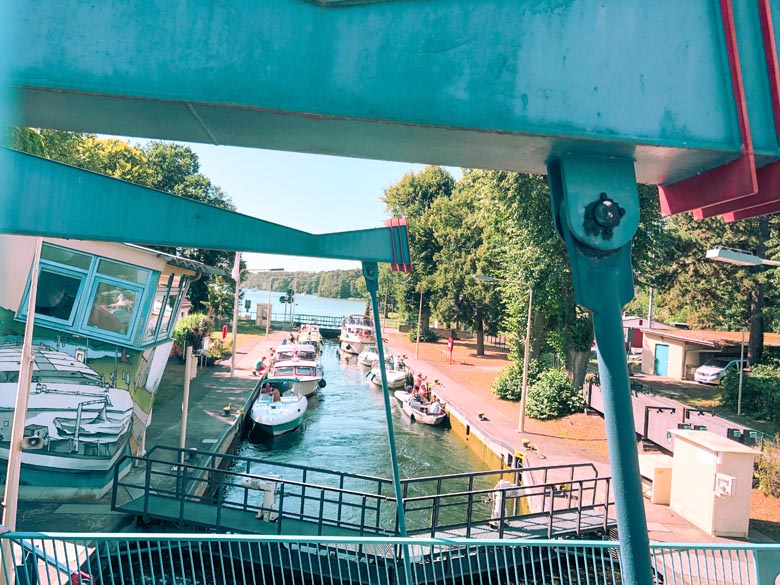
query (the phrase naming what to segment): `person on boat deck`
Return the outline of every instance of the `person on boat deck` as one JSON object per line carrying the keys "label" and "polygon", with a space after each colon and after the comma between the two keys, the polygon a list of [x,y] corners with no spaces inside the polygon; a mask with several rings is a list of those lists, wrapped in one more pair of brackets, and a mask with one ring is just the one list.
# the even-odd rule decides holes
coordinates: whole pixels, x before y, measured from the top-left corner
{"label": "person on boat deck", "polygon": [[427,385],[424,381],[419,387],[418,391],[417,392],[418,396],[423,400],[427,400],[428,390]]}
{"label": "person on boat deck", "polygon": [[423,381],[427,379],[427,377],[422,374],[423,373],[418,372],[415,379],[414,385],[417,386],[422,386],[423,382]]}
{"label": "person on boat deck", "polygon": [[271,386],[270,382],[266,382],[263,386],[261,390],[261,394],[267,394],[272,396],[272,402],[276,402],[280,401],[280,394],[279,390]]}
{"label": "person on boat deck", "polygon": [[441,403],[439,402],[438,398],[434,395],[431,402],[428,407],[428,414],[435,416],[441,413],[442,409]]}
{"label": "person on boat deck", "polygon": [[262,373],[265,368],[265,366],[264,362],[266,358],[266,356],[262,356],[256,363],[254,368],[251,372],[253,376],[257,376],[259,374],[257,373]]}

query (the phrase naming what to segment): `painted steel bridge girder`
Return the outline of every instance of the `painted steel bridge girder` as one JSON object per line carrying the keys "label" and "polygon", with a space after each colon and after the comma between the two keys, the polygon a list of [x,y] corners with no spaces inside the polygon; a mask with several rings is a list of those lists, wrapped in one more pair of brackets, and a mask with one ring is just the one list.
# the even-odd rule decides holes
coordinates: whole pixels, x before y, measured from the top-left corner
{"label": "painted steel bridge girder", "polygon": [[572,269],[576,300],[592,311],[597,347],[601,389],[604,395],[604,415],[615,497],[617,521],[621,545],[621,573],[626,583],[649,584],[653,583],[646,521],[637,454],[631,397],[623,343],[622,308],[633,296],[633,281],[630,258],[631,242],[639,223],[639,205],[633,161],[628,159],[605,158],[570,154],[548,163],[548,175],[551,191],[552,208],[557,230],[565,242]]}
{"label": "painted steel bridge girder", "polygon": [[405,218],[387,221],[388,227],[318,235],[305,232],[176,196],[9,149],[0,147],[0,168],[9,170],[4,177],[6,184],[0,191],[0,233],[47,236],[54,237],[255,252],[390,263],[394,270],[411,271]]}
{"label": "painted steel bridge girder", "polygon": [[[776,79],[777,45],[771,34],[780,12],[780,0],[739,1],[725,0],[630,0],[606,3],[545,0],[529,4],[508,0],[369,1],[240,0],[228,3],[203,1],[174,6],[154,0],[115,0],[96,6],[77,0],[50,0],[36,3],[12,1],[11,19],[18,29],[12,81],[19,95],[22,125],[190,141],[542,173],[548,161],[567,152],[634,158],[639,181],[667,185],[664,207],[670,213],[715,205],[762,190],[754,170],[778,160]],[[763,198],[742,202],[754,208],[780,198],[768,185]],[[674,184],[728,165],[714,180]]]}

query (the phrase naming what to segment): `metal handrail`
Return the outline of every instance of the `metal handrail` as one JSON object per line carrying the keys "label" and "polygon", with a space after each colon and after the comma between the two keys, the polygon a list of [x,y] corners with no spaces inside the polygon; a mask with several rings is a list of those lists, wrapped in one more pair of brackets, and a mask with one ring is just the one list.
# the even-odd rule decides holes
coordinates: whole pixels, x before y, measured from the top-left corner
{"label": "metal handrail", "polygon": [[[369,581],[382,585],[397,583],[396,576],[402,575],[404,559],[413,565],[411,585],[442,583],[457,585],[478,582],[577,583],[618,585],[621,567],[617,541],[468,539],[460,538],[339,537],[177,534],[7,533],[0,536],[0,554],[18,555],[20,550],[49,550],[47,562],[61,574],[77,575],[86,582],[173,582],[185,574],[191,581],[206,582],[265,583],[330,582],[339,585]],[[655,583],[695,582],[704,585],[730,583],[757,585],[774,582],[780,571],[780,544],[690,543],[650,543],[650,554]],[[17,567],[17,583],[28,576],[21,573],[38,567]],[[15,566],[14,558],[2,560],[4,571]],[[46,575],[33,575],[41,583],[47,583]],[[6,582],[12,582],[12,576],[5,574]]]}

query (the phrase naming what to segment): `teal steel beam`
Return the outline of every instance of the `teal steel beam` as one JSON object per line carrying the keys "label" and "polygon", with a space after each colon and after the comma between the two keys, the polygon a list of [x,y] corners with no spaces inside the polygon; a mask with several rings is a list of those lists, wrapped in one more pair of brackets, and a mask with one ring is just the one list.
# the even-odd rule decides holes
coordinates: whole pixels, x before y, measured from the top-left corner
{"label": "teal steel beam", "polygon": [[604,396],[604,415],[613,484],[621,554],[621,574],[624,582],[639,585],[650,585],[653,581],[646,521],[639,470],[636,437],[622,329],[622,307],[633,298],[633,281],[630,258],[631,241],[639,223],[639,205],[633,161],[629,159],[614,159],[575,155],[567,155],[549,163],[549,178],[556,229],[565,241],[571,264],[577,302],[592,311],[597,348],[601,389]]}
{"label": "teal steel beam", "polygon": [[[79,0],[20,2],[11,16],[18,29],[19,50],[15,53],[13,83],[22,101],[20,122],[25,125],[211,143],[545,173],[546,160],[577,148],[578,152],[634,158],[641,182],[662,183],[679,179],[738,158],[742,145],[718,0],[591,2],[543,0],[528,4],[511,0],[432,0],[332,3],[285,0],[219,2],[206,0],[174,6],[154,0],[108,0],[99,7]],[[745,74],[764,77],[746,86],[752,91],[766,85],[759,44],[742,43],[741,51],[755,53]],[[772,118],[765,99],[750,109],[756,122]],[[756,29],[752,21],[738,29],[749,34]],[[772,136],[762,150],[771,156]]]}
{"label": "teal steel beam", "polygon": [[[363,262],[362,271],[371,300],[372,310],[377,346],[380,374],[382,383],[383,397],[388,435],[394,491],[396,499],[397,513],[397,521],[401,538],[407,536],[407,530],[403,494],[401,485],[392,416],[389,389],[387,383],[386,366],[384,354],[384,344],[381,329],[381,322],[377,295],[378,291],[378,267],[376,263],[368,262]],[[405,576],[405,583],[410,585],[413,583],[411,570],[409,549],[408,545],[402,545]]]}
{"label": "teal steel beam", "polygon": [[390,228],[381,228],[316,235],[190,200],[9,149],[0,147],[0,167],[8,169],[5,188],[0,191],[0,233],[36,235],[104,241],[217,249],[392,263],[398,262]]}

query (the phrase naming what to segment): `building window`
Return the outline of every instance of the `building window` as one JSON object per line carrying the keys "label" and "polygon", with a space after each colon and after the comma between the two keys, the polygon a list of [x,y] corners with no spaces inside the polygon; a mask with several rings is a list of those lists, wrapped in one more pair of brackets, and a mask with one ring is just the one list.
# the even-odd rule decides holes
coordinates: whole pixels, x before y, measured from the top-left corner
{"label": "building window", "polygon": [[129,333],[136,306],[136,302],[141,290],[133,289],[107,282],[99,282],[94,293],[87,325],[125,336]]}
{"label": "building window", "polygon": [[50,269],[40,269],[35,309],[36,315],[48,317],[69,323],[73,322],[75,303],[83,281],[83,276],[72,274],[57,272]]}

